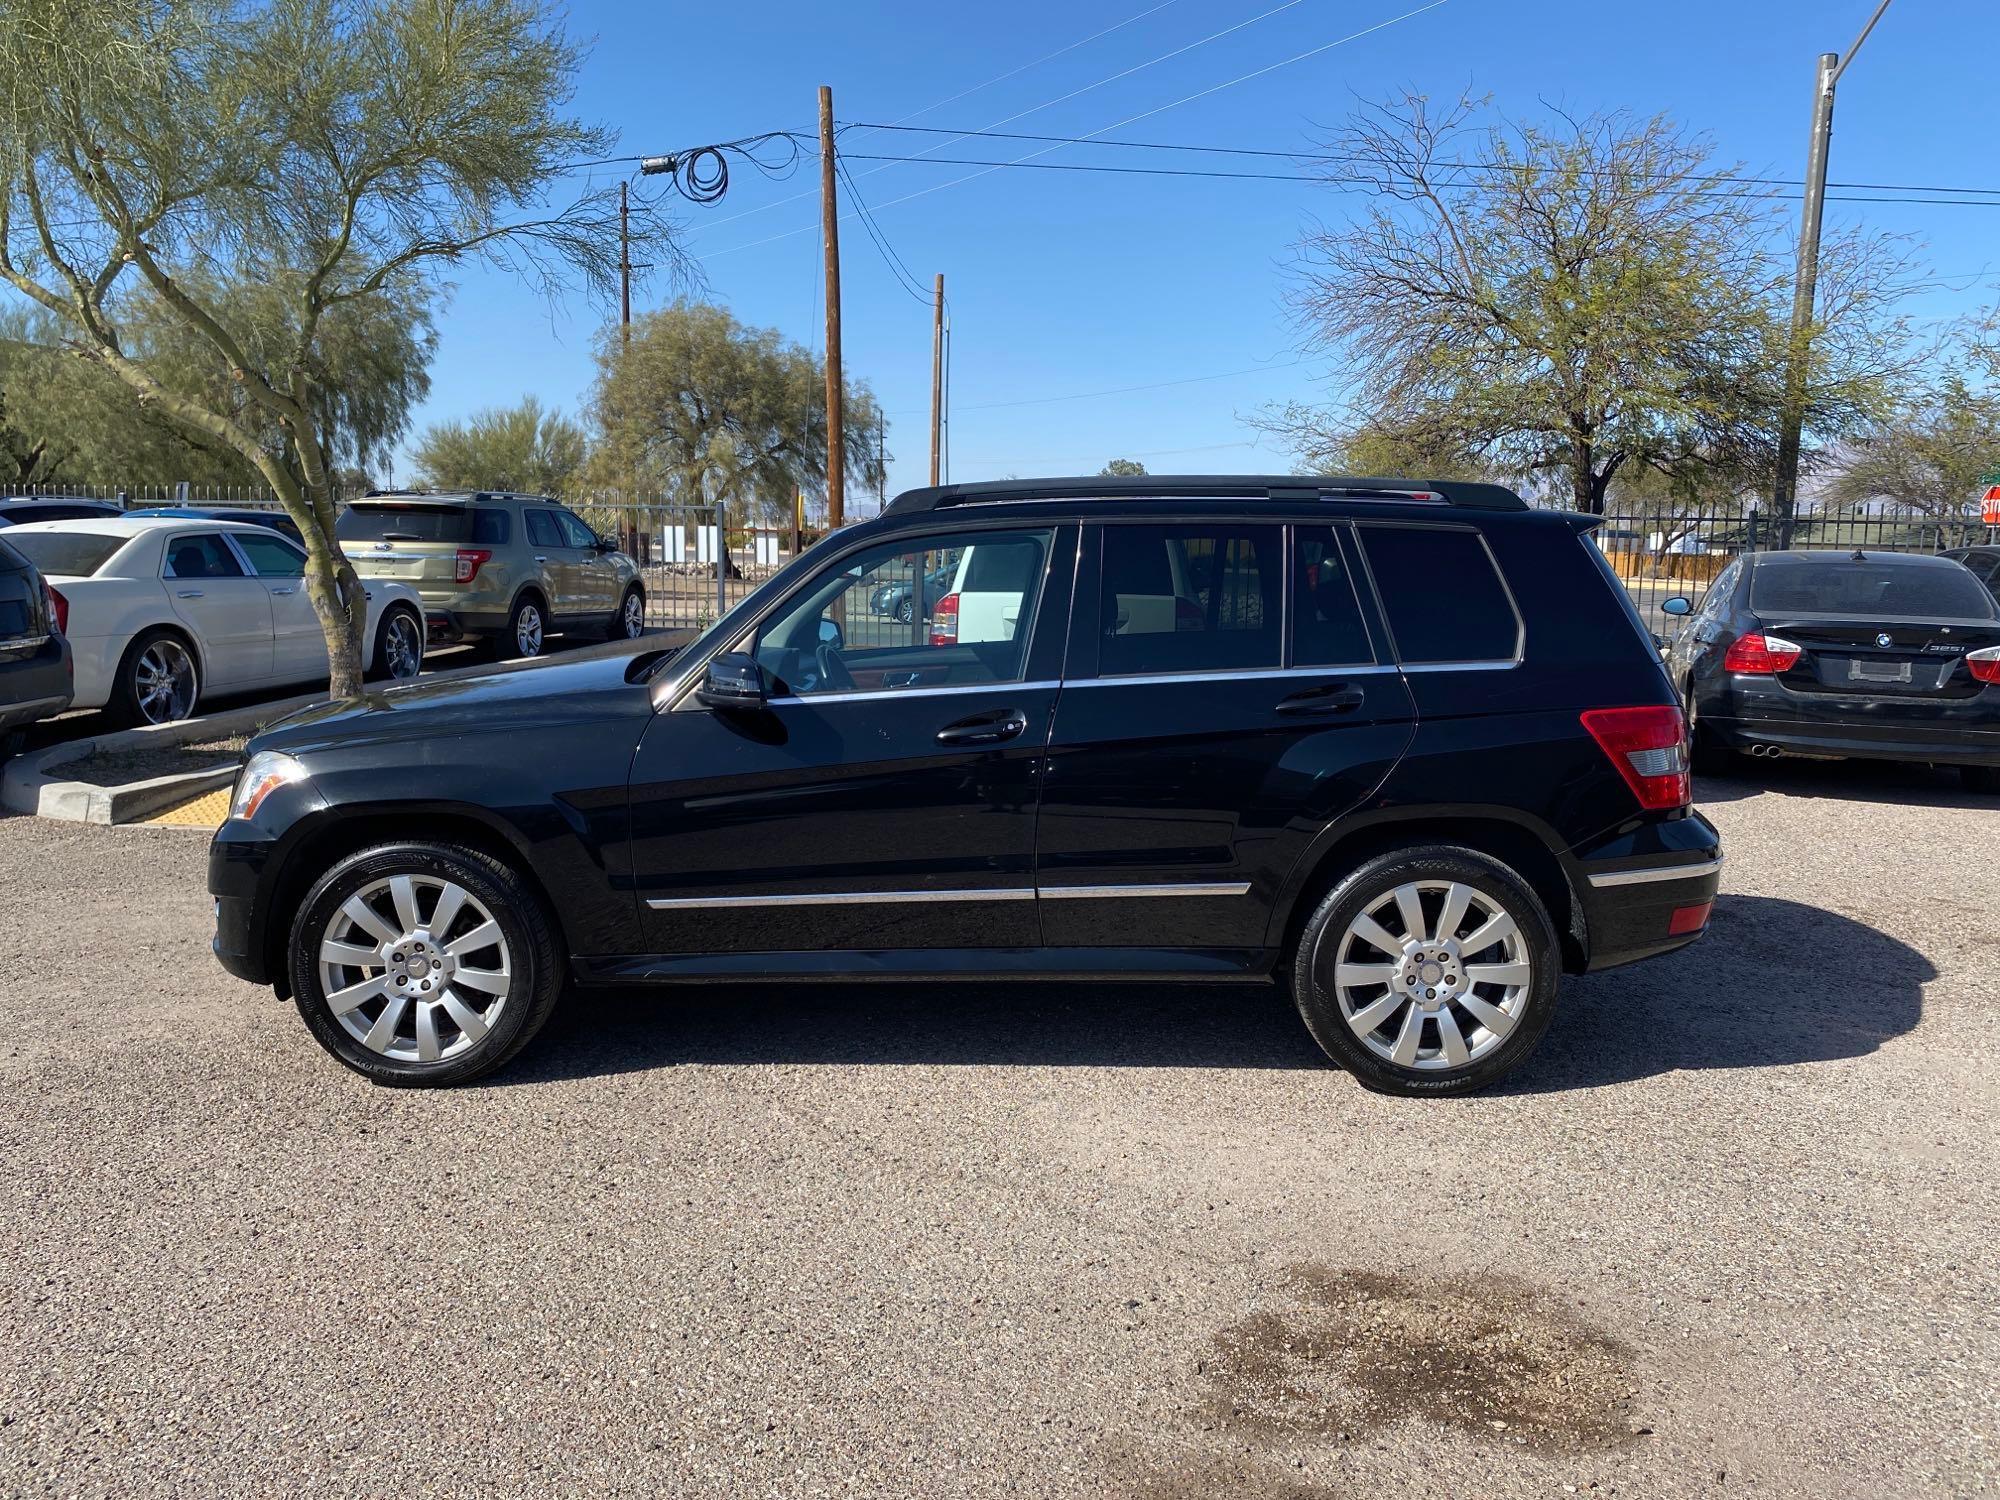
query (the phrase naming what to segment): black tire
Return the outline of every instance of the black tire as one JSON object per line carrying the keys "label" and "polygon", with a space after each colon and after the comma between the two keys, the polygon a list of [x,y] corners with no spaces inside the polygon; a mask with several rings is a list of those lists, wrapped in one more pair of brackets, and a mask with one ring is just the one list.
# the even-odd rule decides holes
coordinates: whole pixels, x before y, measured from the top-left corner
{"label": "black tire", "polygon": [[[378,1084],[403,1087],[440,1087],[469,1082],[507,1064],[528,1044],[550,1015],[566,978],[553,921],[524,877],[510,866],[481,851],[445,843],[414,841],[374,846],[342,859],[317,882],[298,910],[288,941],[292,988],[301,1016],[323,1048],[340,1062]],[[320,946],[348,901],[379,883],[403,875],[459,886],[470,898],[442,931],[427,936],[441,954],[482,921],[479,905],[499,928],[509,985],[496,1010],[479,1017],[482,1033],[475,1038],[446,1010],[448,993],[466,1008],[447,978],[434,972],[429,977],[440,986],[433,1002],[414,994],[412,973],[379,963],[385,982],[394,976],[405,988],[397,1015],[389,1021],[383,1049],[372,1048],[353,1033],[331,1005],[321,977]],[[378,992],[347,1011],[353,1025],[373,1033],[393,1003],[390,994]],[[431,1004],[435,1039],[447,1042],[437,1062],[406,1055],[418,1048],[418,1012]],[[371,911],[388,911],[395,956],[401,956],[411,934],[394,935],[393,900],[379,895],[371,899]],[[337,968],[343,993],[372,977],[365,966]],[[465,950],[468,968],[484,968],[497,949],[491,944]],[[433,919],[444,892],[437,891],[424,918]],[[492,1001],[460,983],[467,996]],[[424,902],[423,885],[414,899]]]}
{"label": "black tire", "polygon": [[[642,586],[635,582],[627,587],[606,629],[606,639],[632,640],[641,638],[645,632],[645,595]],[[637,601],[636,618],[633,612],[633,600]]]}
{"label": "black tire", "polygon": [[[129,645],[120,661],[104,714],[112,723],[123,726],[176,722],[193,716],[199,702],[201,687],[201,662],[193,643],[181,632],[165,627],[155,627],[139,633]],[[157,647],[166,653],[178,652],[185,660],[191,678],[184,709],[163,719],[148,709],[146,693],[138,679],[143,666]]]}
{"label": "black tire", "polygon": [[1697,773],[1707,775],[1727,775],[1741,770],[1744,758],[1718,740],[1700,724],[1697,713],[1695,689],[1690,679],[1684,694],[1684,713],[1690,736],[1690,769]]}
{"label": "black tire", "polygon": [[378,624],[375,644],[366,680],[377,681],[388,679],[403,681],[414,680],[415,672],[399,678],[392,672],[388,658],[391,650],[392,621],[401,620],[407,622],[414,632],[410,639],[414,642],[416,666],[421,669],[424,641],[424,627],[421,617],[413,610],[403,606],[393,606],[384,612]]}
{"label": "black tire", "polygon": [[1989,766],[1963,765],[1959,768],[1962,785],[1966,792],[1978,794],[1989,794],[2000,792],[2000,768]]}
{"label": "black tire", "polygon": [[[1306,1026],[1325,1053],[1371,1091],[1408,1096],[1437,1096],[1467,1093],[1488,1086],[1515,1068],[1532,1052],[1552,1021],[1559,981],[1560,953],[1546,908],[1530,886],[1508,866],[1478,851],[1450,845],[1425,845],[1375,856],[1341,879],[1318,905],[1303,928],[1292,966],[1293,996]],[[1456,1066],[1403,1066],[1373,1048],[1351,1029],[1333,980],[1339,951],[1352,923],[1404,885],[1429,881],[1469,887],[1482,904],[1511,917],[1520,938],[1520,960],[1530,965],[1527,979],[1514,994],[1466,977],[1462,989],[1488,1010],[1512,1005],[1510,1030],[1494,1038],[1460,1000],[1439,999],[1433,1012],[1413,994],[1389,1011],[1369,1035],[1382,1047],[1417,1015],[1418,1059],[1444,1056],[1443,1013],[1468,1049],[1468,1061]],[[1445,892],[1424,893],[1422,913],[1431,925],[1439,921]],[[1420,972],[1409,958],[1387,953],[1385,967],[1395,974]],[[1463,921],[1448,945],[1454,959],[1461,953],[1455,937],[1476,935]],[[1379,1005],[1402,993],[1391,986],[1369,1000]],[[1429,936],[1441,946],[1416,956],[1445,952],[1444,938]],[[1454,982],[1460,977],[1447,964],[1437,966]],[[1490,950],[1463,954],[1466,964]],[[1403,936],[1385,923],[1385,936]]]}
{"label": "black tire", "polygon": [[[547,651],[548,611],[546,603],[537,592],[527,591],[518,598],[510,611],[505,631],[494,644],[495,654],[502,659],[539,657]],[[539,623],[531,650],[523,641],[524,622],[531,610]]]}
{"label": "black tire", "polygon": [[894,614],[894,618],[898,623],[907,624],[914,623],[915,608],[913,599],[906,595],[897,603]]}

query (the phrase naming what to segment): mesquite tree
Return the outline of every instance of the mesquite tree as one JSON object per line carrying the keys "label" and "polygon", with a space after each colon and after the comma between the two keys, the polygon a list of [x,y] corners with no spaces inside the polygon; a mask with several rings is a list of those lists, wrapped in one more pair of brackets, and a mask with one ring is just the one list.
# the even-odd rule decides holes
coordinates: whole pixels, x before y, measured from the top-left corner
{"label": "mesquite tree", "polygon": [[[118,378],[139,403],[242,456],[269,486],[308,541],[307,587],[326,635],[335,697],[359,692],[363,589],[334,539],[336,469],[343,456],[336,402],[327,398],[328,349],[359,306],[426,303],[450,268],[475,260],[523,274],[549,295],[578,282],[599,294],[615,285],[618,245],[615,185],[546,204],[565,167],[607,154],[609,134],[566,113],[581,58],[544,0],[10,0],[0,11],[0,280],[61,320],[67,349]],[[141,305],[167,318],[226,373],[221,383],[171,379],[138,353],[128,310]],[[664,225],[642,211],[640,238],[665,240]],[[215,292],[247,285],[267,293],[249,301]]]}

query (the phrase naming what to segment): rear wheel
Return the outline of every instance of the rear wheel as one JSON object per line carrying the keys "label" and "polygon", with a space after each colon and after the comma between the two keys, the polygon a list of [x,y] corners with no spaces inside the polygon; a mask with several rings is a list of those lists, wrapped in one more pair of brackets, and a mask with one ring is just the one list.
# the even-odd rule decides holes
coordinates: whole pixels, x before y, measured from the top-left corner
{"label": "rear wheel", "polygon": [[1694,684],[1690,678],[1684,692],[1684,713],[1690,739],[1690,768],[1709,775],[1725,775],[1740,767],[1741,758],[1699,723]]}
{"label": "rear wheel", "polygon": [[378,625],[377,637],[369,674],[371,680],[407,681],[420,675],[423,654],[423,629],[421,621],[413,610],[398,606],[386,611]]}
{"label": "rear wheel", "polygon": [[553,1008],[564,977],[551,922],[522,875],[485,853],[447,844],[413,842],[374,847],[347,857],[324,876],[301,905],[290,935],[291,980],[300,1012],[319,1043],[340,1062],[378,1083],[396,1086],[439,1086],[469,1081],[505,1064],[527,1044]]}
{"label": "rear wheel", "polygon": [[538,596],[530,594],[523,596],[514,604],[505,633],[497,644],[502,655],[525,658],[540,657],[545,649],[546,622],[543,603]]}
{"label": "rear wheel", "polygon": [[162,724],[190,718],[200,697],[200,676],[194,653],[186,638],[169,629],[157,628],[142,633],[133,641],[122,658],[105,711],[114,722],[131,725]]}
{"label": "rear wheel", "polygon": [[1527,1057],[1551,1023],[1558,981],[1558,949],[1543,902],[1513,870],[1484,854],[1456,846],[1432,845],[1391,852],[1369,860],[1335,885],[1306,922],[1293,966],[1293,994],[1303,1019],[1321,1048],[1371,1090],[1404,1096],[1467,1093],[1497,1081]]}

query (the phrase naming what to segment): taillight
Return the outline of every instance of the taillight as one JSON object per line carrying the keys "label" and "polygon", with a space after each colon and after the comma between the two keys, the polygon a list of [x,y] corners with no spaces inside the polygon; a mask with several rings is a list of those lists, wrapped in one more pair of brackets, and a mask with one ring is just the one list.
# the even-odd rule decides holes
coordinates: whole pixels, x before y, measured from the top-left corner
{"label": "taillight", "polygon": [[47,599],[48,613],[54,624],[56,633],[66,636],[68,632],[69,602],[64,594],[45,581],[43,585]]}
{"label": "taillight", "polygon": [[1200,631],[1206,629],[1206,620],[1201,606],[1197,601],[1184,597],[1176,597],[1175,626],[1177,631]]}
{"label": "taillight", "polygon": [[1724,670],[1732,673],[1774,675],[1789,670],[1804,652],[1801,646],[1779,637],[1752,632],[1738,637],[1729,647],[1724,658]]}
{"label": "taillight", "polygon": [[492,557],[491,549],[475,549],[461,548],[456,551],[454,578],[458,584],[470,583],[475,579],[482,565]]}
{"label": "taillight", "polygon": [[1637,706],[1584,711],[1580,717],[1583,725],[1616,768],[1646,811],[1669,810],[1687,806],[1691,799],[1685,721],[1677,706]]}
{"label": "taillight", "polygon": [[2000,647],[1992,647],[1969,653],[1965,658],[1968,668],[1975,680],[1986,683],[2000,683]]}
{"label": "taillight", "polygon": [[958,638],[959,595],[955,591],[939,599],[933,609],[930,631],[930,644],[934,646],[955,645]]}

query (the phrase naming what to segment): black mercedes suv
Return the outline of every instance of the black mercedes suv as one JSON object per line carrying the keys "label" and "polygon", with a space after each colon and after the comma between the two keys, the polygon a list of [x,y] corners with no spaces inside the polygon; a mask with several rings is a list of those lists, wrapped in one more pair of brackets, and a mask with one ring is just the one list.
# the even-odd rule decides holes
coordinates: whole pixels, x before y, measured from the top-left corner
{"label": "black mercedes suv", "polygon": [[[569,981],[581,986],[870,977],[897,979],[1265,980],[1283,975],[1317,1043],[1368,1088],[1410,1094],[1452,1094],[1490,1083],[1524,1060],[1551,1022],[1561,972],[1601,969],[1689,944],[1706,925],[1722,863],[1715,829],[1690,807],[1685,725],[1657,651],[1578,516],[1538,511],[1497,486],[1378,478],[1142,478],[1026,481],[919,489],[811,548],[684,649],[499,672],[310,709],[257,736],[210,856],[218,957],[231,972],[291,997],[325,1049],[378,1083],[459,1083],[503,1064],[528,1043]],[[885,582],[909,586],[917,603],[905,620],[865,607]]]}

